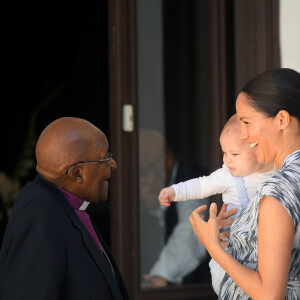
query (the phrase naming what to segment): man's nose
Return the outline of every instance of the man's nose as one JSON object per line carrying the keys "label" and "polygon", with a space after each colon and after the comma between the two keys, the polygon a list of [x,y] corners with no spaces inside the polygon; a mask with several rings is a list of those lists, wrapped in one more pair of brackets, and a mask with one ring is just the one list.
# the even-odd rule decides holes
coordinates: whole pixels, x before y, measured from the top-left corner
{"label": "man's nose", "polygon": [[112,171],[113,169],[113,171],[117,169],[117,163],[116,162],[112,157],[110,165],[111,169]]}

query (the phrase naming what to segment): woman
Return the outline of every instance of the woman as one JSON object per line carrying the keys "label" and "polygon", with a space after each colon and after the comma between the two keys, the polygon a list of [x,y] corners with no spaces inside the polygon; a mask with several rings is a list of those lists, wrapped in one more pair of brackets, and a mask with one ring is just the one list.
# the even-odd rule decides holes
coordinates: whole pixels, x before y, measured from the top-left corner
{"label": "woman", "polygon": [[199,240],[207,249],[210,254],[222,267],[226,272],[220,286],[219,299],[300,299],[300,132],[300,73],[290,69],[274,69],[260,74],[247,83],[237,98],[236,105],[237,116],[243,126],[242,137],[247,140],[257,156],[258,161],[262,163],[274,162],[277,171],[263,182],[256,196],[235,221],[231,228],[230,240],[227,253],[221,245],[218,220],[216,218],[216,204],[212,204],[210,210],[210,217],[207,223],[198,214],[207,208],[202,206],[195,210],[191,216],[190,221]]}

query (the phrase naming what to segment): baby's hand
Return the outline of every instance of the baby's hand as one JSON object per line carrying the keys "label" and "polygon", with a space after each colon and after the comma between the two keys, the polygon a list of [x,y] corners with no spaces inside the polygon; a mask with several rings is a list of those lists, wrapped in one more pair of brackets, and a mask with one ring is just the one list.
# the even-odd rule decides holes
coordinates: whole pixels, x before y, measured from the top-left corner
{"label": "baby's hand", "polygon": [[160,192],[158,197],[160,204],[167,207],[170,206],[170,202],[174,201],[175,199],[175,192],[173,188],[171,187],[166,187],[168,188],[163,188]]}

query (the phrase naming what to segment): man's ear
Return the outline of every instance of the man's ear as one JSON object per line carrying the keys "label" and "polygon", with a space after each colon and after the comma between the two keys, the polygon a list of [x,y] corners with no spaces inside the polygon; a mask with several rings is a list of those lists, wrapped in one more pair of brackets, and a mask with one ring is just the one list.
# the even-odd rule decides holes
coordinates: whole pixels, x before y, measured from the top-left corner
{"label": "man's ear", "polygon": [[276,117],[278,120],[279,129],[284,130],[289,126],[291,120],[291,116],[290,115],[287,111],[283,110],[279,111],[277,115],[276,116]]}
{"label": "man's ear", "polygon": [[68,175],[71,180],[71,181],[79,183],[82,183],[83,182],[82,169],[81,170],[80,166],[75,166],[73,167],[69,170]]}

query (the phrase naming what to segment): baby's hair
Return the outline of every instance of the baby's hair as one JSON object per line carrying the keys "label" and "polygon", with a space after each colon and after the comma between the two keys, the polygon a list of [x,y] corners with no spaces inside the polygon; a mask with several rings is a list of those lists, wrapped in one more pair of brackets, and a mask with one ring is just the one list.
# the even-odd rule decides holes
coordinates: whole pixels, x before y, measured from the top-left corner
{"label": "baby's hair", "polygon": [[236,114],[235,114],[231,116],[224,126],[222,131],[220,137],[224,135],[231,134],[240,134],[241,126],[240,122],[239,122]]}

